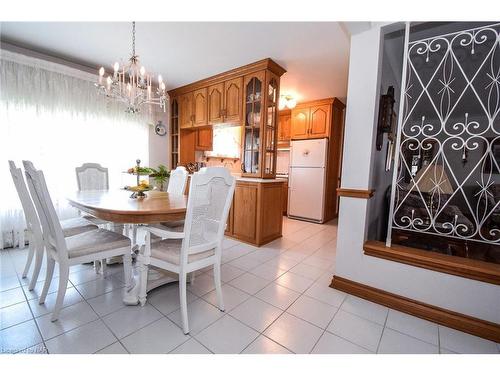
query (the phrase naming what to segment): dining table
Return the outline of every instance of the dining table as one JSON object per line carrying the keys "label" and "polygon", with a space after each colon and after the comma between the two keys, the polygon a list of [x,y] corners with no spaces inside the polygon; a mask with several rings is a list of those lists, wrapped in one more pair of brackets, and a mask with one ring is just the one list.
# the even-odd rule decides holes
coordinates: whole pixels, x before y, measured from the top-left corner
{"label": "dining table", "polygon": [[[110,189],[108,190],[95,190],[79,191],[67,196],[68,203],[82,212],[111,223],[131,225],[136,228],[140,226],[181,220],[185,218],[187,203],[187,195],[176,195],[154,190],[146,192],[144,197],[132,198],[130,192],[122,189]],[[170,282],[177,281],[177,276],[150,266],[148,274],[147,291]],[[133,278],[130,289],[124,292],[123,302],[127,305],[137,305],[139,301],[139,282],[137,272],[133,272]],[[142,267],[140,255],[135,261],[134,269]],[[132,244],[139,249],[138,244]]]}

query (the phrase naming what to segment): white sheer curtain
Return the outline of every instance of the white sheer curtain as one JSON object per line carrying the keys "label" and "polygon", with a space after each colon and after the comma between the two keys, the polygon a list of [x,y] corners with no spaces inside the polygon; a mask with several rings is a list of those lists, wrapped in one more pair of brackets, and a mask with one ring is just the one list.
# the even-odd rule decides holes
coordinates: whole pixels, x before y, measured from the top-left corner
{"label": "white sheer curtain", "polygon": [[20,167],[22,160],[31,160],[36,167],[44,171],[50,192],[61,218],[73,216],[76,212],[68,206],[64,197],[77,189],[75,167],[85,162],[97,162],[109,169],[110,188],[117,188],[127,181],[121,172],[134,165],[137,158],[141,159],[144,165],[148,165],[148,117],[127,114],[119,104],[109,103],[97,94],[92,81],[93,75],[60,65],[2,50],[0,57],[0,247],[22,245],[25,225],[22,209],[9,173],[7,161],[11,159]]}

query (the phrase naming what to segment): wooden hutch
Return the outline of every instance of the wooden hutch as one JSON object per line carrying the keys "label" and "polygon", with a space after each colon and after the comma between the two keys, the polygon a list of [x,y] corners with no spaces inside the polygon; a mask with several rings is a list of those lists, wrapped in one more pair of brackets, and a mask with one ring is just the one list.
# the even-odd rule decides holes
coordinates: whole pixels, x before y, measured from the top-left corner
{"label": "wooden hutch", "polygon": [[241,127],[241,172],[237,177],[236,187],[227,227],[226,234],[239,240],[259,246],[282,236],[282,219],[283,180],[276,180],[276,161],[278,138],[278,107],[280,78],[286,71],[275,62],[267,58],[169,91],[171,107],[170,111],[171,169],[195,161],[195,152],[212,150],[213,126],[225,123]]}

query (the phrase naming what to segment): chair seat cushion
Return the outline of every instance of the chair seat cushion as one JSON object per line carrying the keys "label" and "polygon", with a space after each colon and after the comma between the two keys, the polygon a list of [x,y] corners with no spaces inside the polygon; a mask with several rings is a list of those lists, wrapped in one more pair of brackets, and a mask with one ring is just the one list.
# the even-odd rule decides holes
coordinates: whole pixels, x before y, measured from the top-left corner
{"label": "chair seat cushion", "polygon": [[97,230],[90,231],[66,238],[66,242],[68,250],[68,254],[69,258],[73,258],[101,252],[126,247],[130,249],[131,242],[129,238],[121,234],[103,229],[95,229]]}
{"label": "chair seat cushion", "polygon": [[81,233],[94,230],[98,228],[98,227],[82,217],[78,217],[74,218],[62,220],[61,219],[60,223],[65,237],[76,235]]}
{"label": "chair seat cushion", "polygon": [[[180,258],[182,242],[182,239],[167,239],[161,241],[155,242],[151,244],[151,257],[173,264],[178,265],[180,264]],[[215,254],[215,250],[208,250],[206,251],[189,255],[188,258],[188,264],[211,256]]]}

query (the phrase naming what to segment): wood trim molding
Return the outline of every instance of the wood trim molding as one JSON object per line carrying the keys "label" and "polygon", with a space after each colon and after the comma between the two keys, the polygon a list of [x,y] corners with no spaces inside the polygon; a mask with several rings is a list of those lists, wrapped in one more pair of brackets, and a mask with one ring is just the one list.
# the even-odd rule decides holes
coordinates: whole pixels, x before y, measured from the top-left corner
{"label": "wood trim molding", "polygon": [[378,241],[367,241],[363,247],[365,255],[372,256],[432,270],[493,284],[500,285],[500,265],[477,260],[458,257],[437,253],[399,245],[394,245],[386,248],[385,243]]}
{"label": "wood trim molding", "polygon": [[230,79],[239,77],[258,71],[267,69],[279,76],[282,76],[286,71],[286,70],[270,58],[266,58],[225,72],[200,80],[168,91],[169,96],[172,98],[180,95],[184,93],[190,92],[200,88],[216,84]]}
{"label": "wood trim molding", "polygon": [[359,297],[417,317],[425,319],[433,322],[442,325],[491,340],[496,342],[500,342],[500,324],[487,321],[425,303],[362,284],[338,276],[334,276],[332,281],[330,287]]}
{"label": "wood trim molding", "polygon": [[371,189],[365,190],[357,189],[341,188],[337,188],[337,192],[338,196],[343,197],[347,197],[365,199],[369,199],[374,196],[375,190],[376,189]]}

